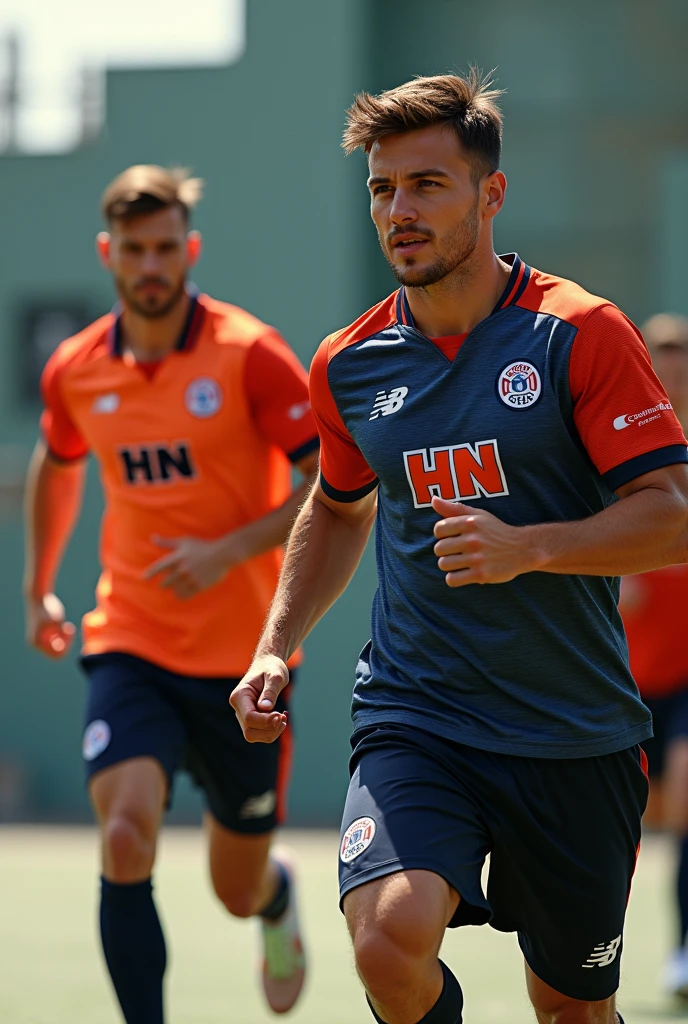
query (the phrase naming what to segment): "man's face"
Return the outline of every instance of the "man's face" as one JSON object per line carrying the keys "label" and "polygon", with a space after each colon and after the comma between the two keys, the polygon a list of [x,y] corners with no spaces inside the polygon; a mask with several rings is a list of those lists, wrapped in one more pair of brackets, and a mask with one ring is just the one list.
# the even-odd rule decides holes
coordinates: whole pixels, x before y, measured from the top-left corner
{"label": "man's face", "polygon": [[460,142],[453,130],[438,125],[403,134],[386,136],[376,142],[369,153],[369,187],[371,198],[371,215],[376,227],[382,249],[397,279],[406,286],[424,287],[436,283],[469,260],[478,243],[482,219],[480,205],[484,182],[477,186],[471,177],[471,166],[462,154]]}
{"label": "man's face", "polygon": [[116,220],[111,228],[106,265],[113,275],[116,287],[123,304],[142,316],[149,318],[158,318],[166,315],[179,301],[184,293],[186,279],[190,264],[186,223],[181,208],[174,206],[130,220]]}
{"label": "man's face", "polygon": [[677,415],[683,417],[688,414],[688,346],[678,342],[674,344],[666,344],[659,346],[652,351],[652,361],[655,372],[659,378]]}

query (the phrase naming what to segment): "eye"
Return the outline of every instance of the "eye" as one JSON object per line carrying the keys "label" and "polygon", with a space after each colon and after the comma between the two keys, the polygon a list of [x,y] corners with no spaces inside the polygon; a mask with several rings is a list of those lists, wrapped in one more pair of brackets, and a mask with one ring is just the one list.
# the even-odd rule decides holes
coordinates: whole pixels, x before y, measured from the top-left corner
{"label": "eye", "polygon": [[389,185],[377,185],[372,188],[371,193],[374,197],[384,192],[389,192],[393,191],[393,187]]}
{"label": "eye", "polygon": [[429,186],[433,186],[440,187],[439,182],[429,179],[423,179],[418,182],[419,186],[423,186],[424,187]]}

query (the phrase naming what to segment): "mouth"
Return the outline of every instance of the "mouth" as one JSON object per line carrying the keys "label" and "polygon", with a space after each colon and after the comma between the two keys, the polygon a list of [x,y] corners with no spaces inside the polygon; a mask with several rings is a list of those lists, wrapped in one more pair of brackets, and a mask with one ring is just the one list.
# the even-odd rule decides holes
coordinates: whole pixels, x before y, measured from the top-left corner
{"label": "mouth", "polygon": [[429,240],[427,237],[408,234],[410,235],[397,235],[391,241],[392,248],[405,254],[410,254],[419,251]]}

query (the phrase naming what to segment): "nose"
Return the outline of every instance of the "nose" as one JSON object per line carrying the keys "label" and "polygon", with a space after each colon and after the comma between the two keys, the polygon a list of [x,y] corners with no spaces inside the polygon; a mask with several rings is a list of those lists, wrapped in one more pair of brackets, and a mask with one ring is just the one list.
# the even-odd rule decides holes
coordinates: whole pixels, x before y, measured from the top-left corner
{"label": "nose", "polygon": [[411,195],[402,187],[396,188],[390,209],[390,218],[393,223],[397,225],[412,223],[416,221],[418,216],[413,204]]}
{"label": "nose", "polygon": [[143,253],[141,264],[141,269],[144,274],[155,275],[159,273],[160,269],[160,262],[157,253],[153,250],[149,250]]}

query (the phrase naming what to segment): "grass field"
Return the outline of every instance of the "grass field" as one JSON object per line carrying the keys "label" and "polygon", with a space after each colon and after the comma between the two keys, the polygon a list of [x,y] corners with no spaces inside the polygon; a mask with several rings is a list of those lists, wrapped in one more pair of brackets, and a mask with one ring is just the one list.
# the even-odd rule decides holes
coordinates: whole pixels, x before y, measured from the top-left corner
{"label": "grass field", "polygon": [[[122,1024],[106,980],[96,942],[97,851],[94,832],[87,829],[19,828],[0,828],[0,1023],[8,1024]],[[207,883],[201,832],[193,830],[168,830],[163,838],[156,890],[167,936],[169,956],[167,995],[169,1024],[262,1024],[275,1019],[264,1011],[255,981],[256,958],[253,922],[231,921],[212,898]],[[302,883],[302,914],[306,928],[311,971],[307,992],[297,1011],[287,1018],[295,1024],[367,1024],[370,1019],[353,968],[343,921],[337,909],[336,884],[337,836],[328,832],[290,832],[283,839],[297,853]],[[628,1024],[656,1024],[682,1016],[658,994],[657,977],[669,935],[668,876],[672,855],[664,840],[652,836],[645,841],[630,906],[620,1006]],[[533,1024],[525,993],[520,956],[514,936],[503,936],[487,928],[467,928],[447,935],[443,954],[462,981],[466,997],[465,1024]]]}

